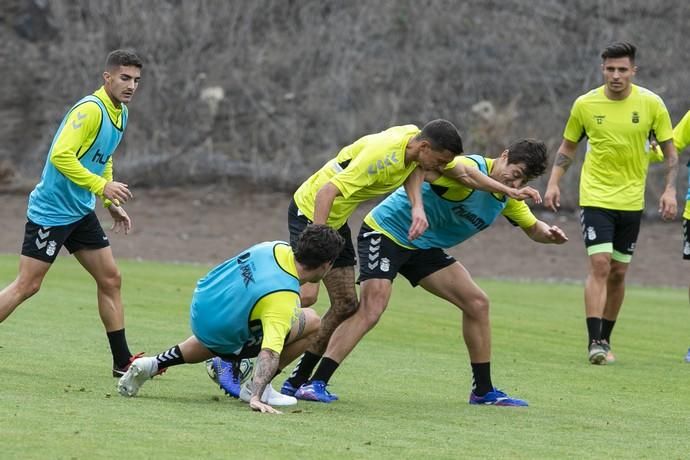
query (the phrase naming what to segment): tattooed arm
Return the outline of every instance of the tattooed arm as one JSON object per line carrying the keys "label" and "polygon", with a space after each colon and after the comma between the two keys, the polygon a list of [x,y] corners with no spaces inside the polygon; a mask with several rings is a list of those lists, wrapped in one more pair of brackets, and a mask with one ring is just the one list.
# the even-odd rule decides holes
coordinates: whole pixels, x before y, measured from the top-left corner
{"label": "tattooed arm", "polygon": [[548,184],[544,199],[544,205],[556,213],[560,205],[560,192],[559,183],[560,179],[574,161],[577,147],[577,143],[563,139],[561,146],[559,147]]}
{"label": "tattooed arm", "polygon": [[263,348],[258,355],[255,366],[252,384],[252,396],[249,403],[251,409],[256,411],[272,413],[280,413],[269,405],[261,402],[261,396],[268,385],[275,375],[278,368],[279,358],[279,354],[272,350],[267,348]]}

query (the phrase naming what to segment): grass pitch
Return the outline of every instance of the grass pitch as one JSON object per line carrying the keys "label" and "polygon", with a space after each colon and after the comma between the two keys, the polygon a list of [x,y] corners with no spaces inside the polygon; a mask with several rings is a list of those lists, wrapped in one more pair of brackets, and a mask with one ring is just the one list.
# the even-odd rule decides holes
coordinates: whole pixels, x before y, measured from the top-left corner
{"label": "grass pitch", "polygon": [[[73,259],[62,255],[49,274],[40,293],[23,305],[0,328],[0,458],[282,458],[687,458],[690,448],[690,365],[682,361],[690,340],[690,313],[685,289],[629,288],[621,318],[614,331],[613,346],[619,361],[612,366],[593,367],[587,363],[581,285],[479,281],[492,300],[494,383],[508,393],[529,400],[530,408],[477,407],[466,404],[472,376],[460,331],[460,313],[455,308],[398,278],[392,302],[378,326],[368,335],[338,371],[330,387],[342,400],[329,405],[303,402],[281,416],[252,413],[245,404],[224,396],[207,377],[203,364],[178,366],[145,385],[136,399],[120,398],[110,373],[110,353],[95,304],[95,284]],[[119,261],[123,273],[128,337],[132,350],[158,353],[189,336],[188,305],[196,281],[209,267]],[[0,285],[7,285],[16,275],[17,256],[4,256],[0,258]]]}

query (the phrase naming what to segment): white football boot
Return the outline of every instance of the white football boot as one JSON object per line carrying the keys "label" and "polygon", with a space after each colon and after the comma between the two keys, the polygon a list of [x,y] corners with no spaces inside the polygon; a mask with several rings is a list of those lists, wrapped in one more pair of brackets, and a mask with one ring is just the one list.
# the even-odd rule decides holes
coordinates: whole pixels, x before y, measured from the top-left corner
{"label": "white football boot", "polygon": [[[274,389],[271,384],[268,384],[265,389],[261,398],[261,402],[273,406],[289,406],[297,404],[297,399],[291,396],[284,395]],[[248,403],[252,396],[253,383],[250,380],[242,385],[239,396],[240,400]]]}
{"label": "white football boot", "polygon": [[158,364],[155,357],[142,357],[133,361],[125,374],[119,379],[117,388],[119,393],[123,396],[127,396],[132,397],[136,395],[143,384],[154,376],[158,371]]}

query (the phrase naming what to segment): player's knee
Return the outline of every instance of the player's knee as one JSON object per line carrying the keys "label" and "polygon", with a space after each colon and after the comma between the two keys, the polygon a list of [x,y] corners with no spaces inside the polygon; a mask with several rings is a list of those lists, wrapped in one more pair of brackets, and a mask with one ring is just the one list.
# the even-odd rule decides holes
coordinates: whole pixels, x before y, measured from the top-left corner
{"label": "player's knee", "polygon": [[305,317],[305,324],[304,335],[310,335],[317,332],[320,327],[321,321],[320,317],[317,312],[310,308],[304,308],[302,311]]}
{"label": "player's knee", "polygon": [[466,303],[463,309],[466,314],[470,315],[475,318],[488,317],[489,313],[490,302],[488,296],[483,292],[477,295]]}
{"label": "player's knee", "polygon": [[362,318],[368,329],[373,328],[378,322],[382,315],[385,310],[386,305],[380,302],[373,301],[368,303],[364,305],[360,312],[358,313]]}
{"label": "player's knee", "polygon": [[626,267],[612,267],[608,274],[608,282],[615,284],[620,284],[624,283],[627,270]]}
{"label": "player's knee", "polygon": [[304,293],[300,293],[300,300],[302,308],[310,307],[311,306],[315,304],[318,298],[318,292],[312,293],[306,293],[302,292]]}
{"label": "player's knee", "polygon": [[122,283],[122,278],[121,273],[117,270],[113,270],[98,280],[98,285],[101,289],[110,291],[113,290],[120,290]]}
{"label": "player's knee", "polygon": [[590,271],[591,275],[595,277],[595,278],[604,279],[608,277],[611,270],[610,261],[603,259],[600,260],[592,260],[590,266]]}
{"label": "player's knee", "polygon": [[339,300],[338,310],[341,320],[345,320],[357,312],[359,305],[359,303],[356,297],[349,297]]}
{"label": "player's knee", "polygon": [[41,285],[41,279],[27,279],[19,278],[16,282],[16,288],[19,295],[22,300],[25,300],[39,292]]}

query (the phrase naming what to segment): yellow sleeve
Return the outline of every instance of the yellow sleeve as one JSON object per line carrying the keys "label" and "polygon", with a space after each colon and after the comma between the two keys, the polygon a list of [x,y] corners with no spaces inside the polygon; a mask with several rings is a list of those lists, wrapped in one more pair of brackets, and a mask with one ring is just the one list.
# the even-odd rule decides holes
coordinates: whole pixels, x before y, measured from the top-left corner
{"label": "yellow sleeve", "polygon": [[291,291],[280,291],[268,295],[261,299],[253,311],[250,319],[258,319],[262,322],[263,338],[261,348],[268,348],[280,354],[282,350],[293,323],[298,320],[300,312],[300,303],[299,294]]}
{"label": "yellow sleeve", "polygon": [[577,99],[573,105],[564,131],[563,138],[574,143],[578,143],[582,138],[585,133],[584,127],[581,120],[579,99]]}
{"label": "yellow sleeve", "polygon": [[107,181],[102,177],[92,173],[79,162],[79,158],[91,147],[98,133],[102,116],[101,110],[95,102],[85,102],[72,110],[51,150],[49,158],[54,167],[75,184],[100,196]]}
{"label": "yellow sleeve", "polygon": [[[443,169],[444,171],[446,170],[450,170],[454,168],[460,160],[462,158],[464,158],[460,155],[456,156],[455,156],[451,162],[447,163]],[[475,163],[473,162],[472,162],[473,164]],[[462,162],[465,163],[467,162]]]}
{"label": "yellow sleeve", "polygon": [[690,145],[690,109],[677,125],[674,129],[673,134],[674,144],[679,154],[686,148]]}
{"label": "yellow sleeve", "polygon": [[520,201],[508,198],[507,204],[502,213],[511,223],[524,229],[529,228],[536,224],[537,218],[534,216],[529,207],[524,201]]}
{"label": "yellow sleeve", "polygon": [[[358,191],[375,183],[378,177],[378,170],[376,166],[377,162],[385,161],[387,152],[385,149],[372,145],[364,148],[350,163],[347,168],[330,179],[331,183],[336,186],[343,196],[346,199]],[[398,160],[404,162],[404,157]]]}
{"label": "yellow sleeve", "polygon": [[[108,159],[103,172],[103,178],[106,182],[111,182],[113,179],[113,171],[112,154]],[[108,208],[112,205],[112,201],[102,196],[102,189],[99,197],[103,198],[103,208]]]}
{"label": "yellow sleeve", "polygon": [[657,104],[656,103],[655,119],[653,125],[653,129],[658,142],[662,143],[672,139],[674,135],[670,115],[661,98],[656,98]]}

